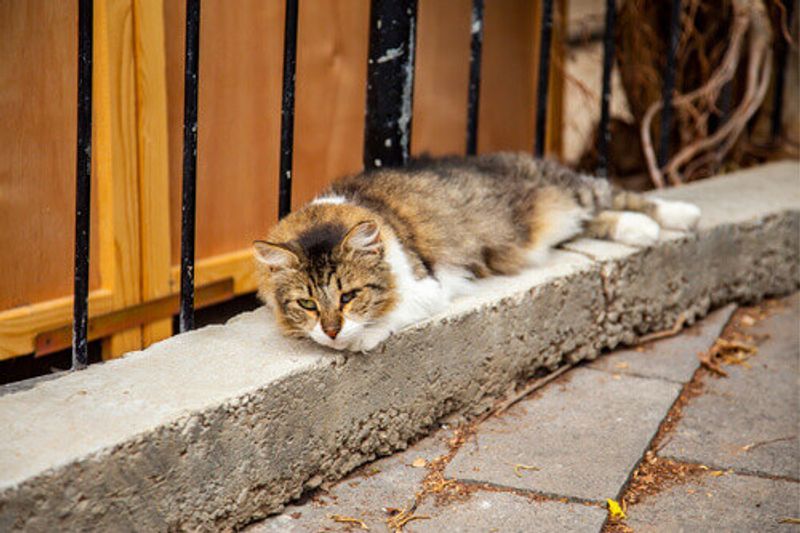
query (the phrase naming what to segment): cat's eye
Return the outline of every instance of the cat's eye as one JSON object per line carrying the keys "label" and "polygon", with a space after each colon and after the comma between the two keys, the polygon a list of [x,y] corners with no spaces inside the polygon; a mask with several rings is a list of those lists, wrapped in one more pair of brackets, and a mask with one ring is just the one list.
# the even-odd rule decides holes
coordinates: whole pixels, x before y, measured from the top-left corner
{"label": "cat's eye", "polygon": [[357,293],[357,290],[353,290],[348,292],[341,295],[340,300],[341,304],[343,305],[348,303],[354,299]]}
{"label": "cat's eye", "polygon": [[311,311],[315,311],[317,308],[316,302],[314,300],[310,299],[298,299],[297,301],[300,306],[305,309]]}

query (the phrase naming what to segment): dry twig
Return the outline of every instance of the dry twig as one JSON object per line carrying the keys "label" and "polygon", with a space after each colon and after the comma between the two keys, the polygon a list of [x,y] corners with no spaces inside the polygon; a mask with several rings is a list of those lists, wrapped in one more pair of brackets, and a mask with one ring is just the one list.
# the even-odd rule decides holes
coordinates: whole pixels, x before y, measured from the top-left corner
{"label": "dry twig", "polygon": [[369,530],[369,528],[363,520],[355,518],[337,514],[332,514],[328,516],[332,520],[338,523],[354,524],[359,526],[362,530]]}
{"label": "dry twig", "polygon": [[533,471],[537,471],[541,470],[540,468],[535,466],[522,464],[513,464],[515,475],[519,478],[523,477],[522,471],[526,470]]}
{"label": "dry twig", "polygon": [[678,317],[674,325],[669,329],[651,333],[643,336],[638,340],[638,345],[640,345],[656,340],[677,335],[682,329],[686,322],[686,317],[685,313],[681,313]]}
{"label": "dry twig", "polygon": [[498,415],[504,412],[509,408],[536,390],[549,383],[573,367],[575,363],[571,363],[564,366],[539,379],[532,382],[516,393],[512,396],[501,402],[478,418],[477,423],[482,422],[494,415]]}

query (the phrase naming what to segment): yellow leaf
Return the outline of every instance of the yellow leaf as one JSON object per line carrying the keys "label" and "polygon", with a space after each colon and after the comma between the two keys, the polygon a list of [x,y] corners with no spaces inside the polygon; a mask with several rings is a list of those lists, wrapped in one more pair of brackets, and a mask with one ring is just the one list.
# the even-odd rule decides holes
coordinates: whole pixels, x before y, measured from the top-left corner
{"label": "yellow leaf", "polygon": [[419,457],[421,458],[416,458],[411,464],[412,467],[417,468],[423,468],[427,465],[427,461],[423,458]]}
{"label": "yellow leaf", "polygon": [[615,519],[625,519],[626,515],[623,511],[619,503],[612,499],[607,499],[607,502],[610,518]]}

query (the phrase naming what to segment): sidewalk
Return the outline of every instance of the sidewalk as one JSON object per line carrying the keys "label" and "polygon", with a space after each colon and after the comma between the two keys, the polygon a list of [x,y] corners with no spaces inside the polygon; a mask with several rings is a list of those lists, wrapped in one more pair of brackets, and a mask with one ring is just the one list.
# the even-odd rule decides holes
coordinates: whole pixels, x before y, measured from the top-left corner
{"label": "sidewalk", "polygon": [[[798,383],[800,299],[797,294],[750,309],[721,309],[679,335],[632,349],[615,352],[566,373],[505,411],[478,424],[443,428],[403,452],[368,464],[329,489],[317,491],[278,515],[249,527],[250,533],[277,531],[383,531],[401,526],[403,531],[628,531],[724,530],[797,531],[800,514],[800,444],[798,440]],[[619,501],[628,518],[608,521],[607,498]],[[717,356],[701,367],[698,353],[707,353],[716,344]]]}

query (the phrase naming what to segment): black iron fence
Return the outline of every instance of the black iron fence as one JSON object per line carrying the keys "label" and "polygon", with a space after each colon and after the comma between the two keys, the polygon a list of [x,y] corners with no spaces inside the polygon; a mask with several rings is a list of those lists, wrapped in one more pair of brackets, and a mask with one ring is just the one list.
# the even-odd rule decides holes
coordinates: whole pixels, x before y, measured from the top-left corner
{"label": "black iron fence", "polygon": [[[364,152],[364,168],[404,165],[408,160],[410,152],[417,16],[417,0],[371,0]],[[87,353],[90,193],[91,153],[93,0],[79,0],[77,159],[74,298],[72,369],[83,369],[87,364]],[[194,327],[195,212],[198,114],[200,0],[186,0],[186,24],[181,255],[179,330],[184,333]],[[289,214],[291,200],[295,75],[299,0],[286,0],[279,182],[279,217]],[[472,0],[469,82],[467,106],[466,154],[476,154],[483,32],[484,0]],[[553,0],[541,0],[542,13],[540,35],[534,154],[544,155],[553,18]],[[600,102],[601,116],[598,137],[598,175],[604,176],[608,173],[609,114],[616,14],[615,0],[606,0],[606,10],[601,97]],[[663,166],[669,153],[672,123],[672,101],[675,79],[675,57],[679,33],[681,0],[671,0],[669,42],[663,89],[663,107],[658,163]],[[783,76],[779,67],[772,118],[772,132],[776,135],[780,128]],[[779,49],[778,61],[785,62],[786,45]],[[790,12],[794,2],[787,1],[784,8]]]}

